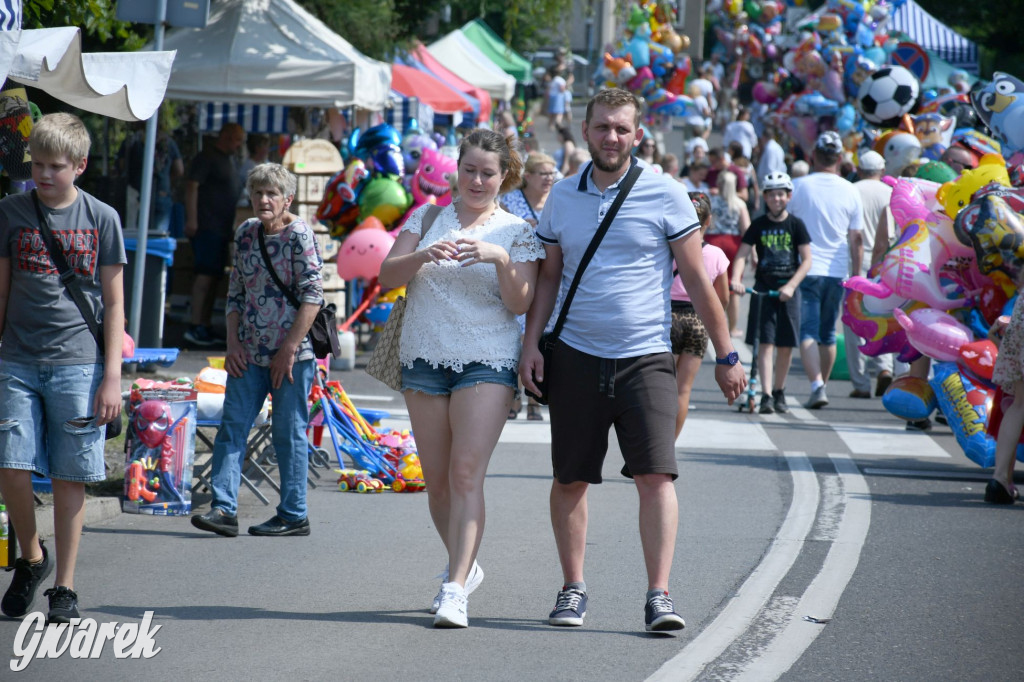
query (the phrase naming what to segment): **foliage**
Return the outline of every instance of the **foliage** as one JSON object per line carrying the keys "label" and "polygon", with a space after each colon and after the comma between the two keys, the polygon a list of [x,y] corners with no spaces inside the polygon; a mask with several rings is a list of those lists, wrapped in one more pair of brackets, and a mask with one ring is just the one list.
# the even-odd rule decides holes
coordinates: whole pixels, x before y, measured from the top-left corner
{"label": "foliage", "polygon": [[115,0],[25,0],[23,7],[23,27],[27,29],[66,26],[79,26],[82,30],[84,51],[132,51],[141,49],[152,32],[152,28],[117,20]]}
{"label": "foliage", "polygon": [[995,70],[1008,72],[1019,77],[1024,77],[1024,53],[1021,49],[1019,26],[1013,21],[1006,21],[1005,17],[1020,16],[1024,11],[1024,0],[1008,0],[1002,3],[966,3],[961,0],[919,0],[924,9],[965,37],[977,43],[982,51],[982,75],[989,78]]}

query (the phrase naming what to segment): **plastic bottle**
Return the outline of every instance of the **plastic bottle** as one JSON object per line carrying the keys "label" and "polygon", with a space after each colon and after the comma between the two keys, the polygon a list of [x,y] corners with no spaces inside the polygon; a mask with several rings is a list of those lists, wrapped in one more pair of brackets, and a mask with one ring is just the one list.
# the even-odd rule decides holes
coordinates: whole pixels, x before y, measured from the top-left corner
{"label": "plastic bottle", "polygon": [[0,566],[8,566],[9,537],[9,523],[8,516],[5,505],[0,504]]}
{"label": "plastic bottle", "polygon": [[347,371],[354,369],[355,365],[355,336],[353,332],[347,330],[339,332],[339,339],[341,350],[341,357],[333,359],[330,364],[331,368],[336,370]]}

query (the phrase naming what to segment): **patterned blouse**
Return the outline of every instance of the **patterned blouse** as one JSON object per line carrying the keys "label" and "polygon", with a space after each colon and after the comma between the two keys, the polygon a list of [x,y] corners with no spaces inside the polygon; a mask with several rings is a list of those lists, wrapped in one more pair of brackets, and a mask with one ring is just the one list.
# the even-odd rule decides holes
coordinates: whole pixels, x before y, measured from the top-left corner
{"label": "patterned blouse", "polygon": [[[248,363],[268,367],[275,353],[280,347],[297,316],[298,310],[291,304],[270,275],[259,246],[258,235],[260,221],[254,218],[243,223],[235,233],[236,252],[229,285],[226,313],[239,313],[238,336],[246,350]],[[277,275],[285,285],[291,288],[300,302],[321,305],[323,301],[321,269],[323,262],[313,231],[303,220],[297,219],[279,233],[264,235],[267,251]],[[295,360],[306,360],[315,358],[308,336],[300,343]]]}

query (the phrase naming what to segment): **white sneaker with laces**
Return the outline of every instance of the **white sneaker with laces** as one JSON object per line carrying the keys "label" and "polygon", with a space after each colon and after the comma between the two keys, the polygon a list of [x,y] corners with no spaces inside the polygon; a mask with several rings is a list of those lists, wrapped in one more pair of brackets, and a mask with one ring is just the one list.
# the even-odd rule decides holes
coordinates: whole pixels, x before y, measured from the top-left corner
{"label": "white sneaker with laces", "polygon": [[[467,597],[481,584],[484,577],[484,573],[482,569],[475,560],[467,578],[465,589]],[[445,568],[441,573],[435,577],[442,580],[442,587],[434,598],[430,608],[429,613],[436,614],[440,606],[441,599],[443,588],[443,584],[450,578],[447,564]]]}
{"label": "white sneaker with laces", "polygon": [[456,583],[442,583],[440,605],[435,615],[433,624],[435,628],[463,628],[468,627],[467,598],[465,589]]}

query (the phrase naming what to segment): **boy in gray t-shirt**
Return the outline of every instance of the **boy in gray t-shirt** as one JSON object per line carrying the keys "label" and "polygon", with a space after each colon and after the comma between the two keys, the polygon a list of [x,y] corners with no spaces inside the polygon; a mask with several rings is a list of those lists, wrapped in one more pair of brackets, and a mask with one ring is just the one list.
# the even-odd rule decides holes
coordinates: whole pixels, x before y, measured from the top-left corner
{"label": "boy in gray t-shirt", "polygon": [[[57,563],[55,586],[44,593],[49,597],[48,622],[66,623],[79,616],[73,575],[81,533],[86,483],[104,479],[104,425],[121,417],[120,372],[124,321],[122,271],[126,261],[118,216],[112,208],[75,187],[74,181],[85,171],[90,143],[88,132],[77,116],[53,113],[40,119],[29,138],[35,191],[8,197],[0,203],[0,488],[23,555],[16,560],[13,581],[0,602],[0,611],[15,619],[29,612],[38,587]],[[33,470],[53,479],[56,561],[49,556],[37,533],[31,478]],[[80,283],[92,316],[103,321],[102,350],[61,279],[39,227],[47,222],[56,249],[60,250]]]}

